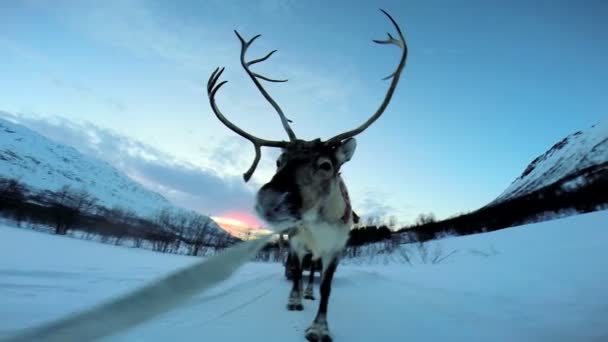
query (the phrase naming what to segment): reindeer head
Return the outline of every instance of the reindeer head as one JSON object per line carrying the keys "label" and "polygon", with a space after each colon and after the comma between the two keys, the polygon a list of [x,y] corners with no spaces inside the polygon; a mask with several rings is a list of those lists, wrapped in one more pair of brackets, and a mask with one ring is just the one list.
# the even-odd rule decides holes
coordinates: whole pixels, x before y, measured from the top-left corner
{"label": "reindeer head", "polygon": [[272,79],[251,71],[249,66],[267,60],[276,50],[272,51],[262,58],[246,61],[245,56],[247,49],[261,35],[257,35],[248,41],[244,40],[239,33],[235,32],[241,43],[241,65],[264,97],[276,111],[289,138],[289,141],[272,141],[259,138],[243,130],[231,122],[221,113],[215,101],[215,94],[227,81],[217,83],[225,68],[217,68],[209,78],[207,89],[210,104],[217,118],[230,129],[248,140],[255,146],[255,158],[252,165],[244,175],[244,180],[248,181],[255,170],[260,159],[262,146],[279,148],[283,151],[277,161],[277,170],[273,178],[258,191],[256,199],[256,211],[265,220],[280,229],[290,227],[302,220],[309,221],[321,218],[327,221],[338,218],[345,205],[346,190],[339,175],[340,167],[352,158],[356,147],[355,136],[366,129],[381,116],[391,100],[406,62],[407,48],[402,32],[395,20],[385,11],[381,10],[394,25],[398,34],[398,40],[389,33],[387,40],[373,40],[379,44],[392,44],[402,49],[400,61],[395,71],[383,80],[392,79],[383,101],[377,110],[365,123],[353,130],[345,132],[325,141],[318,139],[307,141],[298,139],[289,124],[289,120],[278,105],[261,85],[260,80],[271,82],[286,82],[287,80]]}

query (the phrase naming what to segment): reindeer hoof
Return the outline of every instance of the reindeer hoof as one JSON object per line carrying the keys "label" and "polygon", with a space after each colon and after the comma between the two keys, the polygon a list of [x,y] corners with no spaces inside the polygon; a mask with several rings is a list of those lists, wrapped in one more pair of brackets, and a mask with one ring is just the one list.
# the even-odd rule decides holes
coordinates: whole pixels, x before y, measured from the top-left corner
{"label": "reindeer hoof", "polygon": [[291,311],[302,311],[303,309],[303,305],[301,304],[288,304],[287,307],[288,310]]}
{"label": "reindeer hoof", "polygon": [[331,342],[334,340],[328,335],[324,335],[320,337],[318,335],[316,332],[308,332],[305,337],[306,337],[307,340],[311,342]]}
{"label": "reindeer hoof", "polygon": [[314,294],[313,293],[313,289],[310,287],[304,291],[304,298],[310,300],[315,300]]}
{"label": "reindeer hoof", "polygon": [[318,334],[317,336],[316,332],[307,332],[305,336],[307,340],[311,342],[315,342],[319,341]]}
{"label": "reindeer hoof", "polygon": [[323,319],[313,323],[306,331],[305,337],[308,341],[315,342],[332,342],[332,339],[329,333],[329,328],[328,330],[327,322]]}

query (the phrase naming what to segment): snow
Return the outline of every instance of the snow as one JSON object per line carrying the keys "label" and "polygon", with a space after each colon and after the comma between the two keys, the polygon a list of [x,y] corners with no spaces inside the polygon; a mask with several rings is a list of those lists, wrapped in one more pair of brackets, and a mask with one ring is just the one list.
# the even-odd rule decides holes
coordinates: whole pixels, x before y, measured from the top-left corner
{"label": "snow", "polygon": [[580,187],[586,184],[587,183],[587,179],[583,176],[579,176],[577,177],[576,177],[571,180],[567,181],[562,184],[561,188],[566,191],[575,191]]}
{"label": "snow", "polygon": [[108,208],[117,207],[128,208],[133,210],[142,217],[150,216],[160,209],[172,206],[170,202],[159,194],[145,188],[122,173],[107,163],[85,155],[71,147],[57,143],[25,127],[0,118],[0,177],[15,178],[38,191],[43,190],[55,191],[65,185],[69,185],[75,190],[84,189],[99,199],[100,204]]}
{"label": "snow", "polygon": [[[449,237],[433,243],[446,254],[454,253],[439,264],[415,262],[411,264],[391,262],[386,265],[349,262],[340,266],[335,278],[329,309],[329,322],[335,341],[608,341],[608,210],[482,234],[462,237]],[[190,265],[199,258],[156,253],[139,249],[112,246],[3,226],[0,234],[0,336],[7,336],[21,329],[64,316],[134,289],[177,269]],[[290,285],[283,276],[281,264],[247,263],[230,279],[207,292],[198,295],[183,306],[122,334],[108,338],[103,341],[131,341],[202,340],[241,341],[246,337],[248,341],[303,341],[304,330],[314,317],[318,302],[305,301],[305,311],[289,313],[285,308]],[[414,254],[416,246],[405,246]]]}
{"label": "snow", "polygon": [[[588,167],[608,162],[608,120],[605,120],[584,131],[572,134],[556,144],[548,151],[536,158],[527,168],[522,175],[513,182],[493,203],[497,203],[512,198],[524,195],[551,184],[565,177]],[[573,191],[572,186],[585,184],[580,179],[578,184],[570,183],[567,191]]]}

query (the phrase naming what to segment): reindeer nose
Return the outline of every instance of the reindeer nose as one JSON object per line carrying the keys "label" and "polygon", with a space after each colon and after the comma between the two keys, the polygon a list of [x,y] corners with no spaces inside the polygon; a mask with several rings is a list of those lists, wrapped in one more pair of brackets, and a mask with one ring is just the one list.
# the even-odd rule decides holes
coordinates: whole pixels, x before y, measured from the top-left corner
{"label": "reindeer nose", "polygon": [[283,203],[281,202],[277,202],[274,206],[268,209],[267,210],[266,212],[267,216],[271,216],[276,214],[280,212],[283,206]]}
{"label": "reindeer nose", "polygon": [[297,211],[294,201],[294,197],[292,193],[283,191],[277,191],[268,187],[264,187],[257,193],[256,206],[256,211],[263,219],[271,222],[297,218]]}
{"label": "reindeer nose", "polygon": [[260,208],[264,213],[269,214],[279,211],[282,206],[286,201],[287,193],[283,193],[274,191],[269,189],[263,189],[258,192],[257,199],[257,203]]}

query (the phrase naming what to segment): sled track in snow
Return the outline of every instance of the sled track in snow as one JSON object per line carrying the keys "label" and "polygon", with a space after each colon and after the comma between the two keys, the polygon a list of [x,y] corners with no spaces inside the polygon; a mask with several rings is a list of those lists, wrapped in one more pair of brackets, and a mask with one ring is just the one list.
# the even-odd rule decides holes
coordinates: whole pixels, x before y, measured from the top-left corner
{"label": "sled track in snow", "polygon": [[250,287],[252,284],[256,285],[260,285],[261,283],[265,283],[275,278],[271,275],[265,275],[257,277],[238,283],[226,288],[219,293],[200,297],[193,300],[188,303],[189,306],[195,306],[203,304],[220,299],[221,299],[230,294],[234,294],[235,292],[239,292],[243,289]]}
{"label": "sled track in snow", "polygon": [[233,308],[226,311],[215,317],[203,322],[201,325],[202,326],[222,318],[224,318],[250,305],[269,294],[272,290],[273,289],[267,289],[267,290],[260,294],[243,303],[240,304]]}

